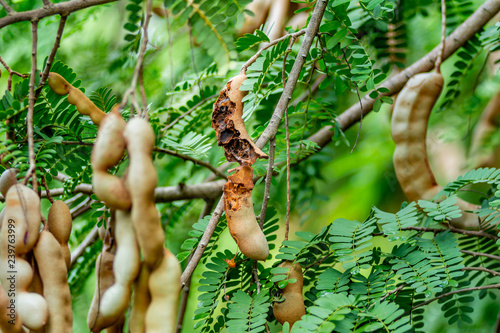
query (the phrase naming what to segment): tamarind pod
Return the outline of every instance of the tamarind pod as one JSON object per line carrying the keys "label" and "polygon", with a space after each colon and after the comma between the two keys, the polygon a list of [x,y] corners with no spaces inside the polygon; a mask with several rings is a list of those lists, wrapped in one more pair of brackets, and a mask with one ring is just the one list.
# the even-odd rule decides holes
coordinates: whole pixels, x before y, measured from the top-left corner
{"label": "tamarind pod", "polygon": [[149,267],[142,262],[138,278],[134,284],[134,291],[132,309],[130,314],[129,323],[129,329],[131,333],[145,333],[145,328],[146,312],[151,302],[151,296],[148,285],[149,279],[151,273]]}
{"label": "tamarind pod", "polygon": [[109,207],[122,210],[129,210],[131,206],[131,198],[128,190],[125,186],[123,180],[116,176],[108,173],[108,169],[115,165],[119,162],[123,155],[125,147],[125,142],[123,138],[123,134],[126,124],[118,111],[116,106],[102,122],[99,129],[96,141],[92,150],[91,162],[93,173],[92,182],[95,194],[98,198],[106,203]]}
{"label": "tamarind pod", "polygon": [[472,136],[470,152],[473,163],[475,168],[484,167],[500,167],[499,149],[493,149],[487,146],[493,134],[497,131],[500,126],[500,92],[495,94],[487,105],[482,113],[478,122],[474,128]]}
{"label": "tamarind pod", "polygon": [[128,122],[123,134],[125,139],[130,160],[129,166],[129,170],[125,184],[131,194],[132,202],[131,216],[135,233],[146,264],[152,268],[156,265],[163,255],[164,233],[160,221],[160,217],[155,205],[154,196],[154,190],[157,185],[157,176],[151,155],[155,140],[154,132],[148,121],[141,118],[133,118]]}
{"label": "tamarind pod", "polygon": [[122,315],[116,323],[109,327],[103,330],[104,333],[123,333],[124,328],[125,324],[125,316],[123,313]]}
{"label": "tamarind pod", "polygon": [[8,191],[12,185],[17,184],[17,179],[16,177],[18,173],[18,170],[14,168],[9,168],[11,169],[7,169],[1,174],[0,179],[0,193],[5,197]]}
{"label": "tamarind pod", "polygon": [[17,312],[17,311],[8,307],[12,306],[11,300],[8,296],[4,288],[0,288],[0,332],[7,333],[24,333],[24,330],[22,328],[22,321]]}
{"label": "tamarind pod", "polygon": [[215,131],[218,145],[223,147],[225,152],[225,156],[228,162],[237,162],[241,165],[252,165],[257,158],[268,158],[268,156],[257,147],[251,139],[247,132],[242,118],[243,110],[243,105],[242,100],[246,93],[239,90],[243,82],[246,78],[246,74],[241,74],[228,81],[224,89],[222,89],[217,100],[213,106],[212,122],[211,124]]}
{"label": "tamarind pod", "polygon": [[396,145],[394,156],[394,164],[396,175],[403,191],[411,202],[421,199],[430,199],[439,192],[440,187],[437,183],[429,163],[426,145],[426,136],[428,120],[433,107],[439,96],[443,85],[442,75],[437,73],[422,73],[412,77],[400,93],[396,101],[392,118],[392,135]]}
{"label": "tamarind pod", "polygon": [[131,286],[138,274],[140,269],[140,254],[132,224],[130,212],[118,210],[116,212],[115,233],[115,237],[117,248],[113,264],[114,282],[103,294],[101,299],[100,312],[101,316],[109,319],[109,321],[117,321],[126,311],[130,300]]}
{"label": "tamarind pod", "polygon": [[266,260],[269,255],[269,248],[266,237],[260,228],[255,216],[251,194],[253,187],[253,183],[252,179],[253,173],[253,169],[246,165],[239,168],[236,173],[228,177],[228,181],[223,188],[224,195],[223,199],[225,212],[230,233],[236,242],[241,252],[246,256],[252,259],[259,260]]}
{"label": "tamarind pod", "polygon": [[47,83],[48,85],[56,94],[61,95],[65,95],[69,93],[70,91],[70,87],[73,87],[59,74],[54,72],[50,72],[48,78]]}
{"label": "tamarind pod", "polygon": [[99,125],[101,121],[105,118],[107,114],[95,106],[95,105],[82,91],[68,83],[62,76],[54,72],[50,72],[48,79],[48,85],[56,94],[60,95],[64,95],[68,94],[68,102],[71,104],[76,106],[78,112],[83,115],[89,115],[94,124]]}
{"label": "tamarind pod", "polygon": [[271,6],[268,16],[266,20],[266,26],[271,28],[267,35],[271,41],[277,39],[283,35],[284,27],[285,19],[286,21],[290,1],[286,0],[273,0]]}
{"label": "tamarind pod", "polygon": [[59,243],[51,232],[47,230],[43,230],[40,234],[39,240],[34,249],[34,253],[38,266],[43,285],[43,293],[49,307],[49,319],[46,326],[46,333],[56,333],[72,332],[72,324],[73,320],[71,296],[67,277],[68,273],[62,251]]}
{"label": "tamarind pod", "polygon": [[68,244],[69,238],[71,233],[72,223],[72,218],[70,210],[68,206],[62,201],[56,199],[49,210],[47,222],[48,226],[48,230],[53,234],[56,239],[60,244],[63,254],[68,271],[69,270],[71,259],[71,255]]}
{"label": "tamarind pod", "polygon": [[286,286],[283,290],[282,296],[284,300],[281,302],[274,302],[273,309],[273,313],[276,319],[282,324],[288,322],[291,326],[305,314],[305,307],[302,294],[303,290],[303,273],[300,264],[296,263],[292,266],[292,262],[286,261],[277,266],[280,267],[284,267],[290,269],[289,274],[287,279],[296,279],[295,283],[288,282]]}
{"label": "tamarind pod", "polygon": [[151,302],[147,310],[145,324],[146,332],[151,333],[163,332],[167,333],[171,332],[175,332],[178,303],[178,298],[180,290],[180,285],[181,267],[176,257],[167,249],[165,249],[161,263],[151,274],[149,280],[149,288],[151,295]]}

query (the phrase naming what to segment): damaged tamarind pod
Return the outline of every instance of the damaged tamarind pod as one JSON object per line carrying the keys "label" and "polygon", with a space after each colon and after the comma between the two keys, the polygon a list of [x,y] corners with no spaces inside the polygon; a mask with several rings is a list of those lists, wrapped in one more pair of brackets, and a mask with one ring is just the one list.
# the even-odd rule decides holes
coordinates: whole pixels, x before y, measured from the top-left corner
{"label": "damaged tamarind pod", "polygon": [[302,294],[303,290],[303,274],[302,269],[299,263],[292,264],[290,261],[286,261],[277,266],[289,269],[289,274],[287,279],[296,279],[296,282],[292,283],[288,282],[282,292],[283,302],[274,302],[273,309],[273,313],[278,322],[282,324],[288,322],[291,326],[305,314],[305,307]]}
{"label": "damaged tamarind pod", "polygon": [[108,234],[104,237],[100,238],[104,240],[103,248],[96,261],[96,287],[87,319],[87,324],[91,332],[98,332],[113,325],[116,321],[116,318],[114,321],[109,318],[104,317],[100,311],[100,307],[103,295],[108,288],[115,282],[113,270],[113,264],[115,256],[115,246]]}
{"label": "damaged tamarind pod", "polygon": [[138,274],[140,269],[140,254],[132,224],[130,213],[125,211],[117,210],[116,215],[115,230],[116,252],[113,265],[114,279],[114,284],[110,286],[102,295],[100,309],[100,315],[114,322],[120,318],[126,311],[130,300],[131,286]]}
{"label": "damaged tamarind pod", "polygon": [[60,74],[54,72],[50,72],[47,81],[49,86],[56,94],[61,95],[68,95],[68,102],[71,104],[76,106],[78,112],[83,115],[89,115],[94,124],[99,125],[101,121],[105,118],[107,114],[98,108],[82,91],[68,83]]}
{"label": "damaged tamarind pod", "polygon": [[160,264],[151,274],[149,278],[149,288],[151,295],[151,302],[146,312],[145,327],[145,331],[149,333],[164,332],[175,332],[178,302],[178,298],[180,290],[181,267],[176,257],[166,248]]}
{"label": "damaged tamarind pod", "polygon": [[250,166],[246,165],[236,169],[236,173],[228,177],[228,181],[223,188],[224,195],[223,197],[224,207],[230,232],[242,253],[249,258],[257,260],[266,260],[269,254],[269,247],[266,238],[257,221],[255,216],[251,194],[254,185],[252,180],[253,170]]}
{"label": "damaged tamarind pod", "polygon": [[128,122],[123,134],[126,143],[130,161],[128,174],[125,183],[130,192],[132,201],[131,217],[135,233],[146,264],[152,268],[154,268],[163,255],[164,233],[160,221],[160,216],[158,211],[155,206],[154,193],[158,181],[157,176],[151,155],[155,140],[155,134],[148,121],[141,118],[133,118]]}
{"label": "damaged tamarind pod", "polygon": [[73,316],[71,295],[68,283],[68,273],[65,261],[61,247],[58,241],[50,231],[45,229],[40,233],[40,237],[34,249],[34,253],[43,285],[43,295],[49,307],[49,318],[46,327],[46,333],[56,333],[72,332]]}
{"label": "damaged tamarind pod", "polygon": [[123,138],[123,134],[126,124],[118,111],[117,105],[102,122],[91,154],[91,163],[93,172],[92,181],[95,194],[98,198],[106,203],[106,205],[112,208],[122,210],[129,210],[131,206],[131,197],[122,179],[114,175],[109,174],[107,171],[119,162],[123,155],[125,147],[125,142]]}
{"label": "damaged tamarind pod", "polygon": [[[433,107],[439,97],[443,84],[443,76],[439,73],[422,73],[411,78],[399,94],[395,104],[392,119],[392,135],[396,145],[394,156],[394,164],[396,175],[403,191],[410,201],[417,201],[421,199],[428,200],[432,199],[442,188],[437,182],[429,162],[426,144],[426,136],[429,117]],[[462,216],[450,221],[453,226],[463,228],[479,228],[479,221],[475,214],[464,212],[464,210],[474,210],[479,207],[469,203],[457,197],[457,204],[462,210]]]}
{"label": "damaged tamarind pod", "polygon": [[68,243],[71,232],[72,224],[72,218],[70,210],[68,206],[63,201],[59,200],[54,201],[54,202],[49,210],[47,222],[48,226],[48,230],[53,234],[56,239],[60,244],[68,271],[70,266],[71,259],[71,255]]}
{"label": "damaged tamarind pod", "polygon": [[15,310],[12,310],[8,307],[11,306],[10,299],[7,294],[7,293],[4,289],[0,287],[0,332],[11,333],[24,333],[21,320]]}
{"label": "damaged tamarind pod", "polygon": [[130,315],[129,322],[129,331],[132,333],[145,333],[145,328],[146,312],[151,302],[151,296],[148,285],[150,274],[150,268],[142,262],[140,272],[138,277],[134,285],[134,292],[132,308]]}
{"label": "damaged tamarind pod", "polygon": [[257,147],[251,139],[247,132],[242,118],[243,110],[243,105],[242,100],[246,93],[239,90],[243,82],[246,78],[246,75],[242,73],[228,81],[224,89],[222,89],[217,100],[213,105],[212,126],[216,133],[218,145],[223,147],[225,151],[225,156],[228,162],[237,162],[241,165],[252,165],[257,158],[268,158],[268,156]]}

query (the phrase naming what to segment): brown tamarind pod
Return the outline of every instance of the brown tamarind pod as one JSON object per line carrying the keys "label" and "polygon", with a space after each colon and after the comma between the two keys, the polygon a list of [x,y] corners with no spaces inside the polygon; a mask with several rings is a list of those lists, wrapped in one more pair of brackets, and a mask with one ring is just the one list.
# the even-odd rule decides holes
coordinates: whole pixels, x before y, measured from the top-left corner
{"label": "brown tamarind pod", "polygon": [[138,277],[134,285],[134,292],[132,308],[130,315],[129,324],[129,329],[131,333],[145,333],[146,312],[151,302],[151,296],[148,285],[149,279],[151,273],[150,269],[147,265],[143,263]]}
{"label": "brown tamarind pod", "polygon": [[11,299],[8,297],[7,293],[4,288],[0,288],[0,331],[7,333],[24,333],[22,326],[22,322],[15,308],[15,303],[11,303]]}
{"label": "brown tamarind pod", "polygon": [[299,263],[292,264],[290,261],[286,261],[277,266],[280,267],[284,267],[290,269],[287,279],[296,279],[296,282],[292,283],[288,282],[282,292],[283,302],[274,302],[273,309],[273,313],[276,319],[282,324],[288,322],[291,326],[305,314],[305,307],[302,294],[303,290],[303,276],[302,269]]}
{"label": "brown tamarind pod", "polygon": [[426,137],[428,121],[432,109],[440,94],[443,84],[443,78],[441,74],[435,73],[422,73],[411,78],[397,97],[392,118],[392,135],[396,145],[394,156],[394,164],[397,177],[402,188],[409,200],[414,201],[421,199],[430,199],[439,192],[440,187],[437,183],[429,163],[426,145]]}
{"label": "brown tamarind pod", "polygon": [[18,183],[16,176],[17,176],[18,172],[18,170],[14,168],[9,168],[11,169],[7,169],[1,174],[0,179],[0,193],[5,197],[7,193],[11,186]]}
{"label": "brown tamarind pod", "polygon": [[91,162],[93,173],[92,181],[95,194],[101,200],[105,202],[107,206],[116,209],[125,210],[129,210],[131,206],[131,199],[130,194],[122,179],[114,175],[108,174],[107,170],[119,162],[123,155],[125,147],[125,142],[122,135],[126,125],[116,106],[102,122],[99,129],[96,141],[92,150]]}
{"label": "brown tamarind pod", "polygon": [[105,118],[107,114],[98,108],[82,91],[68,83],[62,76],[54,72],[50,72],[47,81],[49,86],[56,94],[61,95],[68,95],[68,102],[71,104],[76,106],[78,112],[83,115],[89,115],[94,124],[99,125],[101,121]]}
{"label": "brown tamarind pod", "polygon": [[68,244],[69,238],[71,233],[72,223],[72,218],[70,210],[68,206],[62,201],[56,199],[49,210],[47,222],[48,226],[48,230],[53,234],[56,239],[60,244],[63,254],[68,271],[69,270],[71,259],[71,255]]}
{"label": "brown tamarind pod", "polygon": [[494,149],[488,145],[491,138],[498,130],[500,126],[500,92],[497,92],[491,99],[482,113],[478,122],[474,128],[472,136],[470,152],[473,165],[477,168],[482,167],[500,167],[500,149],[498,148]]}
{"label": "brown tamarind pod", "polygon": [[241,252],[246,256],[252,259],[259,260],[266,260],[269,255],[269,247],[266,238],[257,221],[255,216],[251,194],[254,185],[252,180],[253,170],[250,166],[246,165],[237,168],[236,173],[228,177],[228,181],[223,188],[224,195],[223,199],[226,216],[229,229]]}
{"label": "brown tamarind pod", "polygon": [[[432,199],[442,188],[437,182],[429,162],[426,145],[426,139],[428,120],[433,107],[439,97],[443,84],[443,76],[439,73],[422,73],[411,78],[399,94],[395,104],[392,119],[392,135],[396,145],[394,156],[394,164],[396,175],[403,191],[410,201],[417,201],[421,199],[428,200]],[[463,228],[479,228],[479,222],[477,216],[463,211],[477,209],[478,207],[458,198],[458,206],[462,209],[462,216],[451,221],[453,226]]]}
{"label": "brown tamarind pod", "polygon": [[100,305],[102,296],[109,287],[114,283],[115,279],[114,280],[113,266],[115,255],[115,248],[105,240],[102,251],[99,255],[96,261],[96,287],[87,319],[87,324],[91,332],[98,332],[115,324],[116,318],[113,320],[103,317],[100,311]]}
{"label": "brown tamarind pod", "polygon": [[62,251],[59,243],[51,232],[47,230],[43,230],[40,234],[40,237],[34,250],[34,252],[43,286],[43,295],[49,307],[49,318],[46,327],[46,333],[56,333],[72,332],[73,317],[72,308],[72,300],[68,282],[68,273]]}
{"label": "brown tamarind pod", "polygon": [[163,229],[160,222],[160,216],[155,204],[154,195],[154,191],[157,185],[158,179],[151,155],[155,140],[155,134],[148,121],[141,118],[133,118],[128,122],[123,134],[125,139],[130,160],[127,178],[125,183],[131,195],[132,201],[131,217],[135,233],[146,264],[154,268],[163,255],[163,248],[165,239]]}
{"label": "brown tamarind pod", "polygon": [[247,132],[242,118],[243,110],[243,105],[242,100],[246,93],[239,90],[243,82],[246,78],[246,75],[242,73],[228,81],[224,89],[222,89],[217,100],[213,105],[212,126],[216,133],[218,145],[224,148],[226,158],[228,162],[237,162],[241,165],[252,165],[257,158],[268,158],[268,156],[257,147],[251,139]]}
{"label": "brown tamarind pod", "polygon": [[146,312],[145,325],[145,331],[149,333],[175,332],[176,328],[176,322],[178,303],[178,299],[180,288],[181,267],[176,257],[167,249],[165,249],[163,257],[158,267],[150,275],[148,283],[151,296],[151,302]]}

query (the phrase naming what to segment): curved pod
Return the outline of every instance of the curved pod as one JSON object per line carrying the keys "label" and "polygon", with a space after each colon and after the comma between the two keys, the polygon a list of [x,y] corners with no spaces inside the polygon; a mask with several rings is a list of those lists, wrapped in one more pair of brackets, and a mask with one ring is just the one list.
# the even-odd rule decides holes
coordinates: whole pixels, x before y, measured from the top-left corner
{"label": "curved pod", "polygon": [[145,120],[141,118],[133,118],[128,122],[124,132],[124,136],[126,143],[130,159],[129,169],[126,181],[126,186],[130,191],[132,202],[131,216],[133,225],[141,251],[144,257],[144,262],[152,268],[156,265],[163,255],[164,233],[160,221],[160,217],[155,205],[154,196],[154,191],[157,185],[157,175],[151,155],[155,140],[154,132],[149,123]]}
{"label": "curved pod", "polygon": [[54,201],[54,202],[49,210],[47,221],[48,226],[48,230],[53,234],[56,239],[60,244],[68,271],[69,271],[71,259],[71,255],[68,243],[71,232],[72,224],[72,218],[70,210],[68,206],[63,201],[59,200]]}

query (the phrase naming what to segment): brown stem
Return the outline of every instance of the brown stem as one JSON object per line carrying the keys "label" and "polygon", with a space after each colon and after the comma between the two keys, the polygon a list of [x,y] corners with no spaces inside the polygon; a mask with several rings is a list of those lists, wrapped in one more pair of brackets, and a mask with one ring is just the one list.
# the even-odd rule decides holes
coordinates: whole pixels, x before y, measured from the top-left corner
{"label": "brown stem", "polygon": [[[45,176],[42,175],[41,178],[41,183],[45,189],[47,199],[53,204],[54,203],[54,199],[52,198],[50,194],[50,190],[48,186],[46,181]],[[41,171],[43,172],[42,169]]]}
{"label": "brown stem", "polygon": [[448,228],[450,229],[429,228],[423,227],[406,227],[401,229],[402,230],[412,230],[426,232],[432,232],[436,233],[443,232],[447,230],[450,230],[451,232],[460,234],[465,235],[480,237],[488,238],[493,240],[497,240],[500,238],[499,237],[493,234],[488,233],[484,231],[478,231],[472,230],[460,229],[453,227]]}
{"label": "brown stem", "polygon": [[259,225],[261,229],[263,229],[263,225],[265,221],[266,213],[270,196],[271,181],[273,173],[275,155],[275,151],[276,145],[275,138],[272,138],[269,143],[269,163],[267,168],[267,172],[265,181],[265,185],[263,201],[261,211],[259,217]]}
{"label": "brown stem", "polygon": [[449,292],[435,297],[429,300],[416,305],[416,306],[412,307],[410,311],[412,311],[418,308],[429,304],[441,298],[447,297],[454,294],[465,292],[482,290],[487,289],[496,289],[500,288],[500,282],[499,284],[487,285],[461,289]]}
{"label": "brown stem", "polygon": [[33,120],[35,100],[35,79],[37,68],[37,42],[38,38],[37,34],[38,30],[37,26],[39,21],[32,21],[32,63],[31,74],[29,82],[29,106],[27,116],[27,134],[28,138],[29,158],[29,165],[30,165],[23,182],[25,185],[31,176],[32,184],[34,192],[38,192],[38,188],[36,174],[36,167],[34,145],[34,139]]}
{"label": "brown stem", "polygon": [[463,253],[471,255],[475,257],[479,256],[483,256],[491,259],[498,260],[500,261],[500,256],[490,254],[486,253],[475,252],[466,250],[459,250]]}
{"label": "brown stem", "polygon": [[440,51],[436,60],[435,67],[436,74],[437,73],[441,73],[440,67],[443,60],[444,54],[446,35],[446,0],[441,0],[442,24],[441,22],[442,27]]}
{"label": "brown stem", "polygon": [[213,95],[211,96],[206,98],[202,100],[195,105],[187,111],[181,115],[162,129],[162,131],[166,131],[171,128],[179,121],[185,117],[190,114],[194,111],[199,107],[207,102],[212,100],[216,97],[218,97],[218,95]]}
{"label": "brown stem", "polygon": [[6,0],[0,0],[0,5],[7,11],[8,15],[14,14],[16,12],[4,1]]}
{"label": "brown stem", "polygon": [[494,276],[500,276],[500,273],[483,267],[465,267],[460,270],[465,271],[480,271],[488,273]]}
{"label": "brown stem", "polygon": [[39,86],[37,90],[37,97],[41,91],[41,89],[45,84],[47,79],[54,59],[60,44],[65,25],[68,15],[61,15],[61,17],[55,41],[50,54],[47,60],[45,68],[42,74]]}
{"label": "brown stem", "polygon": [[18,77],[24,78],[28,77],[28,75],[19,73],[20,72],[15,71],[14,72],[0,56],[0,62],[8,72],[8,80],[7,89],[8,91],[12,91],[12,79],[13,75],[20,76]]}
{"label": "brown stem", "polygon": [[86,248],[92,244],[97,240],[99,234],[98,229],[96,225],[90,232],[87,236],[78,246],[71,254],[71,262],[70,266],[71,268],[75,264],[79,257],[81,257],[85,251]]}
{"label": "brown stem", "polygon": [[0,19],[0,29],[6,26],[17,22],[26,21],[39,20],[46,17],[56,15],[66,15],[73,12],[90,7],[116,1],[118,0],[72,0],[68,1],[54,4],[50,6],[45,7],[28,11],[18,12],[12,12],[7,16]]}
{"label": "brown stem", "polygon": [[[191,276],[190,276],[183,287],[182,286],[182,291],[177,320],[176,332],[179,333],[181,332],[187,306],[187,302],[189,297],[191,282]],[[210,214],[212,208],[214,204],[214,200],[207,200],[203,210],[200,215],[200,219]],[[192,259],[192,255],[188,260],[188,263]]]}

